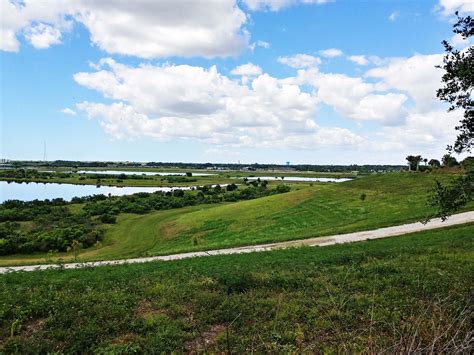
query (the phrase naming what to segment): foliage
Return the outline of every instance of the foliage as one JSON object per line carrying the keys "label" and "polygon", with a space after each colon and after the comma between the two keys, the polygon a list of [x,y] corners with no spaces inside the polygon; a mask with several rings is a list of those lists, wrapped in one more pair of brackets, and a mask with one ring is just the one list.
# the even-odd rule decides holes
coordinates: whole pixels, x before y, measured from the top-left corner
{"label": "foliage", "polygon": [[442,163],[444,167],[454,167],[459,165],[455,157],[454,157],[449,154],[445,154],[442,158]]}
{"label": "foliage", "polygon": [[[456,129],[460,132],[453,147],[448,148],[458,153],[466,151],[470,151],[474,143],[474,101],[472,97],[472,91],[474,87],[474,46],[470,46],[466,51],[460,51],[456,49],[447,41],[442,41],[446,53],[441,67],[445,72],[442,78],[444,86],[437,91],[437,97],[441,100],[450,103],[450,111],[458,109],[464,110],[464,118]],[[458,20],[453,26],[453,32],[461,35],[466,40],[474,36],[474,19],[470,16],[460,18],[457,12]]]}
{"label": "foliage", "polygon": [[409,164],[409,170],[412,171],[416,170],[417,172],[419,169],[419,165],[422,160],[422,159],[421,155],[415,155],[417,156],[412,155],[408,155],[406,158]]}
{"label": "foliage", "polygon": [[102,267],[76,270],[53,270],[0,275],[0,353],[330,353],[469,353],[471,334],[470,313],[474,244],[473,224],[454,228],[420,233],[402,237],[321,248],[297,248],[268,252],[200,258],[177,261]]}
{"label": "foliage", "polygon": [[431,159],[428,163],[428,165],[432,167],[433,168],[439,168],[441,165],[440,161],[436,159]]}
{"label": "foliage", "polygon": [[[450,112],[457,109],[464,110],[464,118],[456,128],[460,132],[453,146],[447,149],[458,153],[470,152],[474,143],[474,101],[471,96],[474,85],[474,46],[470,46],[466,51],[455,50],[447,41],[443,41],[446,53],[441,67],[445,72],[442,78],[444,86],[437,91],[437,97],[441,100],[450,103]],[[444,186],[438,182],[433,190],[430,203],[438,208],[438,212],[435,216],[445,218],[472,200],[472,186],[474,182],[473,170],[468,167],[466,176],[453,181],[450,185]],[[471,16],[461,17],[456,13],[458,20],[453,26],[453,32],[461,35],[463,39],[470,39],[474,34],[474,20]],[[446,154],[443,158],[443,165],[450,167],[457,161]]]}
{"label": "foliage", "polygon": [[440,217],[444,220],[474,199],[473,198],[474,192],[474,170],[469,170],[466,175],[459,177],[448,184],[443,184],[438,181],[437,180],[433,189],[429,203],[429,204],[437,209],[433,216]]}
{"label": "foliage", "polygon": [[[270,195],[288,192],[290,188],[282,185],[274,189],[267,189],[266,184],[261,183],[238,190],[236,185],[229,190],[223,189],[220,185],[200,187],[197,191],[185,191],[177,189],[169,192],[139,193],[127,196],[108,197],[103,195],[97,195],[78,198],[73,198],[70,203],[60,199],[27,202],[15,200],[6,201],[0,205],[0,255],[16,254],[17,253],[28,254],[36,252],[46,252],[51,250],[63,252],[73,247],[73,240],[81,244],[81,248],[87,248],[92,246],[103,238],[104,233],[100,224],[116,224],[117,214],[124,213],[145,214],[155,210],[165,210],[197,205],[248,200]],[[80,213],[72,213],[69,207],[73,204],[81,204]],[[20,224],[11,222],[18,222],[29,223],[29,229],[22,228]]]}

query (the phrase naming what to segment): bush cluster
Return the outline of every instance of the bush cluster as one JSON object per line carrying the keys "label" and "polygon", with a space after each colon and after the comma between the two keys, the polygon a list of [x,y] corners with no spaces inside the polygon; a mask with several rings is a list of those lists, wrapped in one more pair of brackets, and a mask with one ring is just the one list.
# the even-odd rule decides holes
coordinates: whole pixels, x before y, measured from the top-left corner
{"label": "bush cluster", "polygon": [[[62,252],[67,251],[74,241],[78,242],[83,249],[92,246],[103,238],[102,224],[114,224],[119,213],[127,213],[144,214],[156,210],[162,210],[202,204],[239,201],[253,199],[273,194],[288,192],[290,188],[286,185],[279,185],[274,189],[268,189],[266,181],[254,181],[240,190],[236,184],[230,184],[224,187],[219,185],[199,187],[192,191],[175,190],[167,192],[141,193],[125,196],[114,196],[96,195],[84,197],[75,197],[69,202],[62,199],[25,201],[13,200],[6,201],[0,205],[0,255],[20,253],[26,254],[35,252],[58,251]],[[71,204],[82,204],[81,212],[72,213]]]}

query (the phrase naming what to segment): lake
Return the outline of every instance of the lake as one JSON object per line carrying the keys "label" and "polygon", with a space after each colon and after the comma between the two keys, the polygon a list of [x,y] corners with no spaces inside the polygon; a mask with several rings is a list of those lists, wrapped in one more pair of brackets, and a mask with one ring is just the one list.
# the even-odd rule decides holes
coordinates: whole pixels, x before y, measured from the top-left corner
{"label": "lake", "polygon": [[273,181],[278,180],[286,181],[305,182],[343,182],[353,180],[352,178],[319,178],[305,177],[285,176],[283,180],[282,180],[280,176],[260,176],[258,177],[249,177],[246,179],[251,180],[256,180],[260,178],[260,180],[269,180]]}
{"label": "lake", "polygon": [[189,190],[193,187],[122,187],[110,186],[80,185],[70,184],[48,183],[20,183],[0,181],[0,203],[12,199],[27,201],[36,199],[40,200],[58,198],[62,198],[69,201],[74,197],[82,197],[97,194],[102,194],[106,195],[110,194],[116,196],[128,195],[140,192],[146,192],[151,193],[157,191],[162,191],[166,192],[178,189],[183,190]]}
{"label": "lake", "polygon": [[[145,171],[147,172],[141,171],[128,171],[108,170],[80,170],[76,173],[85,174],[109,174],[118,175],[122,174],[129,175],[137,175],[158,176],[185,176],[187,172],[155,172]],[[192,176],[210,176],[216,174],[206,173],[196,173],[192,172]],[[71,172],[70,170],[66,172]]]}

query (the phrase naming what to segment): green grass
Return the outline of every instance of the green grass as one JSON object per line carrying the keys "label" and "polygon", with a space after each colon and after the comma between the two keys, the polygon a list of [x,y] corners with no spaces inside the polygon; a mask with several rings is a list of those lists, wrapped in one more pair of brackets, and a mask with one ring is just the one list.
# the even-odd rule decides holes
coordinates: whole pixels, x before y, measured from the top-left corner
{"label": "green grass", "polygon": [[59,352],[73,353],[186,352],[200,351],[219,352],[416,352],[468,352],[470,290],[474,273],[474,224],[426,232],[394,238],[321,248],[302,248],[250,254],[190,259],[180,261],[75,270],[53,270],[29,273],[17,273],[0,276],[0,353],[36,353]]}
{"label": "green grass", "polygon": [[[168,211],[159,211],[144,215],[120,215],[117,224],[107,229],[102,245],[82,252],[80,256],[81,261],[160,255],[200,250],[204,250],[288,240],[365,230],[422,220],[431,210],[426,206],[427,192],[436,177],[432,174],[395,173],[362,177],[349,182],[335,184],[293,185],[296,191],[253,200],[227,204],[201,206],[197,206]],[[11,265],[52,262],[43,254],[29,256],[17,255],[0,257],[0,265]],[[58,254],[53,256],[53,260],[72,261],[72,255]],[[364,202],[360,198],[361,193],[367,194]],[[442,175],[438,177],[446,179],[449,175]],[[467,209],[473,209],[471,204]]]}

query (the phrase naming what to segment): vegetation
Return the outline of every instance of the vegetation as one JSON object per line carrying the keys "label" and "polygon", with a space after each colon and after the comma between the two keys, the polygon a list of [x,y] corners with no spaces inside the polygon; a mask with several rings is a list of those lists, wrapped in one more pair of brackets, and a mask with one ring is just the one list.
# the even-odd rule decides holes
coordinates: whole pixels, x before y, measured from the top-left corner
{"label": "vegetation", "polygon": [[[81,250],[79,260],[95,260],[146,256],[256,244],[351,232],[389,226],[424,219],[436,211],[427,207],[426,193],[437,179],[445,183],[451,179],[452,173],[420,174],[394,173],[390,174],[376,174],[337,184],[294,184],[293,191],[235,203],[227,203],[225,199],[230,199],[234,192],[248,196],[242,187],[235,191],[216,194],[213,188],[207,188],[207,192],[201,191],[189,191],[184,193],[184,197],[168,196],[161,194],[140,194],[132,196],[91,201],[73,205],[81,207],[82,211],[101,219],[105,215],[116,216],[116,223],[104,225],[105,233],[100,245]],[[28,264],[72,260],[71,254],[55,253],[47,258],[45,254],[27,255],[23,254],[0,257],[0,265]],[[224,199],[220,204],[211,203],[191,205],[181,208],[173,208],[172,205],[200,201],[198,196],[203,194],[208,202]],[[279,184],[274,192],[284,192],[289,187]],[[165,203],[170,203],[169,210],[155,208],[166,207]],[[249,184],[250,189],[256,188]]]}
{"label": "vegetation", "polygon": [[[442,41],[446,51],[443,64],[439,67],[445,71],[442,78],[444,86],[437,91],[437,97],[442,101],[448,102],[451,105],[449,109],[451,111],[459,109],[464,111],[464,118],[456,128],[459,132],[456,142],[449,149],[458,153],[470,151],[474,143],[474,101],[472,97],[472,91],[474,87],[474,46],[472,45],[465,51],[460,51],[451,46],[448,41]],[[458,20],[453,26],[453,32],[460,35],[465,41],[474,36],[474,19],[470,16],[460,18],[457,12]]]}
{"label": "vegetation", "polygon": [[[253,184],[243,189],[237,189],[237,185],[232,185],[230,189],[222,189],[220,185],[213,187],[204,186],[196,191],[175,190],[171,192],[139,193],[130,196],[108,197],[101,195],[90,196],[81,198],[75,198],[69,203],[61,199],[27,202],[12,200],[0,204],[0,255],[51,251],[63,252],[70,248],[74,241],[80,243],[80,248],[86,248],[94,245],[102,239],[103,231],[100,224],[115,224],[118,213],[127,213],[144,214],[154,210],[164,210],[196,205],[254,199],[259,197],[288,192],[289,188],[282,184],[273,189],[267,189],[267,185],[262,182]],[[74,213],[68,207],[74,204],[82,204],[78,212]]]}
{"label": "vegetation", "polygon": [[66,202],[61,199],[56,199],[52,201],[37,201],[27,202],[12,200],[7,201],[0,205],[0,226],[0,255],[21,253],[26,254],[40,251],[44,252],[52,250],[59,251],[66,251],[74,242],[85,248],[92,246],[103,238],[103,232],[97,221],[93,220],[89,214],[83,213],[74,213],[66,206]]}
{"label": "vegetation", "polygon": [[422,160],[422,159],[421,155],[412,156],[414,155],[410,155],[406,157],[407,162],[408,160],[409,166],[409,170],[412,171],[418,171],[419,169],[419,165]]}
{"label": "vegetation", "polygon": [[[474,101],[471,96],[474,88],[474,46],[472,45],[465,51],[458,51],[446,41],[442,41],[446,52],[442,66],[439,67],[445,71],[442,79],[444,86],[437,91],[437,97],[442,101],[448,102],[451,106],[448,111],[459,110],[464,110],[464,118],[456,128],[459,133],[454,145],[448,147],[448,151],[453,151],[457,153],[470,152],[474,143]],[[437,208],[436,216],[445,218],[472,201],[474,188],[474,167],[470,164],[463,165],[467,175],[456,179],[446,186],[438,181],[432,192],[431,201],[433,206]],[[470,16],[460,18],[457,12],[458,20],[453,26],[453,32],[460,35],[465,40],[474,36],[474,19]],[[443,165],[449,167],[457,164],[457,160],[448,154],[443,157]]]}
{"label": "vegetation", "polygon": [[362,352],[371,353],[440,352],[449,353],[468,352],[472,335],[470,321],[470,290],[474,266],[474,243],[473,224],[459,227],[361,243],[320,248],[312,247],[239,255],[191,259],[173,262],[157,262],[138,265],[114,266],[75,270],[53,270],[30,273],[14,273],[0,276],[0,353],[63,353],[201,352],[237,353],[250,352]]}
{"label": "vegetation", "polygon": [[146,163],[122,162],[93,162],[71,161],[57,160],[55,161],[12,161],[11,165],[16,168],[25,167],[39,167],[51,169],[71,168],[76,169],[98,168],[120,170],[131,170],[135,169],[144,170],[155,169],[161,171],[179,171],[192,169],[203,170],[212,169],[224,172],[233,171],[239,171],[245,169],[248,171],[269,171],[269,170],[305,172],[336,173],[351,173],[355,171],[362,173],[368,173],[376,171],[400,171],[405,167],[401,165],[383,165],[373,164],[359,165],[355,164],[347,165],[324,165],[302,164],[295,165],[261,164],[256,163],[252,164],[211,163],[150,162]]}

